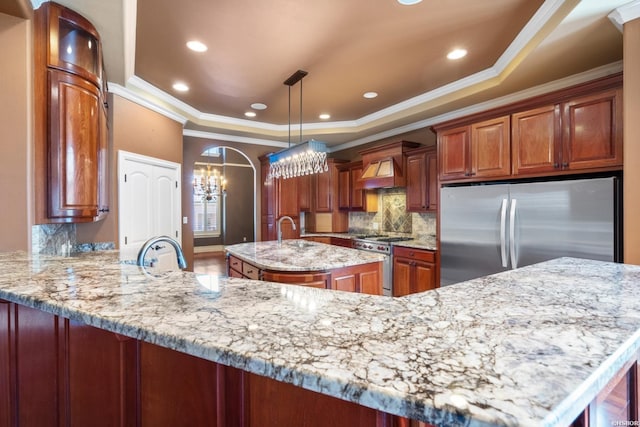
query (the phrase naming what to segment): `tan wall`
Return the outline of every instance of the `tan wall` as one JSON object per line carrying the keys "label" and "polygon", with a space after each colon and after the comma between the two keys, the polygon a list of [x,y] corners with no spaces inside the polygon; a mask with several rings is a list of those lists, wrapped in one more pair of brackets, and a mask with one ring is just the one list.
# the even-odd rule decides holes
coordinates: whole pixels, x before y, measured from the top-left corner
{"label": "tan wall", "polygon": [[31,122],[31,86],[30,82],[31,70],[31,21],[0,14],[0,57],[3,58],[0,74],[0,127],[2,131],[0,139],[0,202],[4,206],[0,210],[0,251],[27,250],[30,246],[30,225],[29,212],[30,184],[28,170],[28,159],[32,137],[30,132]]}
{"label": "tan wall", "polygon": [[110,163],[109,167],[110,177],[110,212],[104,220],[95,223],[77,224],[77,243],[100,242],[115,242],[118,246],[118,217],[117,156],[118,150],[122,150],[178,163],[182,163],[182,124],[172,120],[141,106],[116,95],[110,95],[109,127],[110,137]]}
{"label": "tan wall", "polygon": [[624,188],[623,192],[624,214],[624,263],[640,265],[640,123],[638,119],[640,115],[640,69],[640,18],[626,23],[624,27],[624,149]]}

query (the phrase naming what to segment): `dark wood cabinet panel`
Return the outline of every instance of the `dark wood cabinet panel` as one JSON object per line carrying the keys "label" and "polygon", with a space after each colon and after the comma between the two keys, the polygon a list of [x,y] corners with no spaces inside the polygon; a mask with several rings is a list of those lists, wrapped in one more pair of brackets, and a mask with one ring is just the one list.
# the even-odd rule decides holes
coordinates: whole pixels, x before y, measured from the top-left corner
{"label": "dark wood cabinet panel", "polygon": [[274,272],[265,271],[262,276],[262,280],[282,283],[293,284],[316,288],[327,289],[330,287],[330,281],[331,273],[296,273]]}
{"label": "dark wood cabinet panel", "polygon": [[338,165],[338,193],[339,209],[346,211],[357,211],[376,212],[378,208],[377,198],[377,194],[375,190],[368,190],[364,189],[361,178],[363,171],[363,165],[361,161]]}
{"label": "dark wood cabinet panel", "polygon": [[561,125],[559,105],[551,105],[521,112],[512,115],[512,157],[513,173],[517,174],[555,172],[560,166]]}
{"label": "dark wood cabinet panel", "polygon": [[226,424],[218,424],[218,397],[217,364],[208,361],[162,347],[142,342],[140,352],[140,417],[143,425],[152,426],[213,426]]}
{"label": "dark wood cabinet panel", "polygon": [[437,275],[437,257],[435,252],[431,251],[400,247],[393,247],[393,296],[401,296],[433,289],[437,287],[438,280]]}
{"label": "dark wood cabinet panel", "polygon": [[277,213],[277,218],[284,216],[298,216],[300,211],[298,203],[298,178],[291,178],[285,179],[281,178],[276,180],[279,187],[278,189],[277,204],[278,208]]}
{"label": "dark wood cabinet panel", "polygon": [[406,193],[406,210],[410,212],[424,212],[437,210],[438,188],[437,173],[437,157],[435,147],[428,147],[409,152],[407,156],[406,167],[407,184]]}
{"label": "dark wood cabinet panel", "polygon": [[298,207],[301,212],[307,212],[311,210],[312,206],[311,200],[312,198],[312,182],[311,175],[306,175],[296,178],[298,182]]}
{"label": "dark wood cabinet panel", "polygon": [[563,136],[563,168],[570,170],[580,170],[596,168],[622,166],[623,162],[622,133],[622,89],[613,89],[608,91],[574,99],[562,104]]}
{"label": "dark wood cabinet panel", "polygon": [[350,171],[347,167],[347,169],[340,169],[338,172],[338,208],[348,210],[351,208],[351,183],[350,185],[351,178]]}
{"label": "dark wood cabinet panel", "polygon": [[471,130],[469,125],[445,130],[438,132],[437,140],[439,157],[438,164],[438,169],[440,176],[440,180],[449,180],[466,178],[470,172],[468,171],[469,163],[469,142]]}
{"label": "dark wood cabinet panel", "polygon": [[0,300],[0,426],[12,426],[17,425],[15,418],[15,397],[16,393],[15,388],[15,380],[14,376],[15,370],[15,349],[12,341],[10,332],[14,329],[13,314],[14,305],[5,301]]}
{"label": "dark wood cabinet panel", "polygon": [[470,175],[475,178],[496,177],[509,176],[511,172],[510,127],[510,116],[504,116],[471,125],[470,151]]}
{"label": "dark wood cabinet panel", "polygon": [[49,164],[49,203],[48,214],[50,218],[73,218],[90,221],[98,215],[99,178],[100,162],[100,140],[103,136],[100,130],[102,110],[99,91],[94,85],[74,75],[54,70],[49,70],[50,86],[50,100],[49,105],[50,121]]}
{"label": "dark wood cabinet panel", "polygon": [[75,12],[56,3],[50,2],[44,4],[34,12],[34,90],[36,102],[34,106],[34,122],[36,223],[76,223],[101,220],[109,212],[108,169],[108,119],[100,37],[91,23]]}

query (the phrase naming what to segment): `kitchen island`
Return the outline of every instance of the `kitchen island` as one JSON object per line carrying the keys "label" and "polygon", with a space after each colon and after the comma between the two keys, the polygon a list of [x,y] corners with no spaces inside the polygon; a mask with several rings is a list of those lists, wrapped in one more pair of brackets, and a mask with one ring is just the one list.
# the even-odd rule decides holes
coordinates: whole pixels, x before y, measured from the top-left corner
{"label": "kitchen island", "polygon": [[[157,277],[135,266],[119,263],[117,251],[69,257],[31,257],[24,253],[0,254],[0,318],[1,322],[0,391],[0,425],[9,425],[20,417],[34,417],[33,412],[20,412],[35,389],[41,400],[30,403],[40,411],[45,403],[42,354],[50,348],[68,350],[50,364],[59,377],[90,388],[92,378],[78,378],[80,373],[96,375],[107,365],[99,363],[79,373],[75,368],[88,360],[83,351],[121,359],[113,373],[119,380],[133,376],[134,380],[111,388],[100,387],[97,410],[107,406],[111,393],[123,425],[147,424],[156,411],[181,408],[183,417],[200,411],[209,425],[278,425],[278,414],[310,414],[305,425],[321,425],[321,416],[337,415],[337,425],[392,425],[387,413],[444,426],[461,425],[563,426],[572,423],[620,372],[626,373],[637,390],[637,363],[640,344],[640,267],[564,258],[402,298],[392,298],[237,279],[221,279],[184,272],[164,273]],[[97,332],[114,335],[119,347],[110,353],[90,345],[74,345],[74,339],[98,336]],[[173,375],[194,381],[182,387],[177,399],[161,402],[160,388],[171,389],[167,378]],[[73,406],[91,393],[71,387],[61,395],[72,396],[60,417],[83,412]],[[203,388],[214,396],[209,405],[199,405]],[[36,321],[56,315],[49,332]],[[320,393],[318,399],[288,400],[312,391]],[[71,325],[90,325],[90,332],[75,333]],[[278,384],[295,386],[292,393],[279,393]],[[153,364],[174,355],[181,363]],[[145,378],[154,367],[160,372],[152,382]],[[24,384],[35,379],[43,382],[26,390]],[[51,393],[59,393],[60,385],[54,382]],[[326,396],[338,398],[317,405]],[[105,414],[92,413],[97,421]],[[168,425],[170,417],[159,419]]]}
{"label": "kitchen island", "polygon": [[228,257],[228,276],[234,277],[302,285],[318,288],[382,295],[383,291],[382,281],[383,277],[382,263],[384,255],[298,239],[279,241],[267,241],[236,244],[224,247]]}

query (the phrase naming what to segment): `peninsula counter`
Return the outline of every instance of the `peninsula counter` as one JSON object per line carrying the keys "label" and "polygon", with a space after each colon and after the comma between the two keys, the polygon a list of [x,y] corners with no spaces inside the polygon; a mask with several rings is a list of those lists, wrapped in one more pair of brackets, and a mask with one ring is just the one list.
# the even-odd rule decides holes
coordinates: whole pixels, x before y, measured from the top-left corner
{"label": "peninsula counter", "polygon": [[[564,258],[401,298],[392,298],[237,279],[222,279],[185,272],[171,272],[158,277],[144,273],[139,267],[120,263],[116,251],[63,258],[12,253],[0,254],[0,342],[0,425],[26,425],[43,410],[69,421],[111,420],[105,412],[111,401],[116,425],[136,425],[173,420],[170,413],[154,420],[161,410],[183,411],[175,417],[201,413],[201,422],[220,426],[277,425],[278,417],[305,417],[305,425],[316,425],[333,413],[345,425],[392,426],[391,414],[443,426],[564,426],[573,423],[620,372],[631,379],[629,390],[637,389],[637,363],[640,344],[640,267]],[[90,403],[93,395],[98,403],[88,415],[79,406]],[[103,371],[109,368],[115,385],[105,387]],[[103,334],[113,337],[112,344],[101,346]],[[311,392],[321,393],[303,401],[294,399]],[[279,384],[294,390],[280,395]],[[208,405],[198,405],[204,397],[212,396]],[[631,396],[631,412],[639,396]]]}

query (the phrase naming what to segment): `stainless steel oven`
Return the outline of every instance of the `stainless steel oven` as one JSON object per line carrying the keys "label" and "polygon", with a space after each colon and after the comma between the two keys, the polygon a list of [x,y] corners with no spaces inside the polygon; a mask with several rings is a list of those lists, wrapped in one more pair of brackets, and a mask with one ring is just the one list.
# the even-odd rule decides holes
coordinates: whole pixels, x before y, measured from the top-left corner
{"label": "stainless steel oven", "polygon": [[362,235],[355,238],[353,244],[353,248],[373,252],[385,255],[383,262],[383,295],[388,296],[393,296],[393,261],[392,242],[402,241],[411,239],[408,237],[393,237],[382,235]]}

